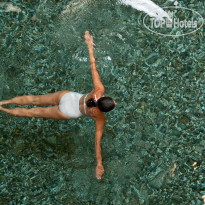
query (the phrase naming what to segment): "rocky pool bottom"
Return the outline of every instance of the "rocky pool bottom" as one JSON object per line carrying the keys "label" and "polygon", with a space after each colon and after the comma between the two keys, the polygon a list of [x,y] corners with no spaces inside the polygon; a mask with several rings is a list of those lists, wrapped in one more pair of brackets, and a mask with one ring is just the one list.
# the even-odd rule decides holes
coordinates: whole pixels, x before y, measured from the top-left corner
{"label": "rocky pool bottom", "polygon": [[[205,129],[204,99],[205,95],[204,53],[203,30],[189,36],[174,38],[167,38],[149,33],[144,27],[141,21],[142,13],[129,8],[118,5],[113,1],[97,1],[81,10],[77,15],[58,17],[69,1],[53,1],[22,2],[12,1],[13,5],[20,8],[22,12],[1,12],[1,21],[3,45],[1,49],[0,100],[27,94],[36,95],[68,89],[83,93],[89,92],[92,88],[87,51],[82,38],[83,32],[87,28],[94,37],[96,64],[108,96],[112,96],[118,104],[115,110],[106,114],[107,120],[101,143],[103,162],[105,173],[99,182],[95,177],[94,126],[93,121],[87,117],[69,121],[61,121],[39,118],[18,118],[0,112],[0,204],[7,204],[142,204],[202,204],[202,198],[205,194],[205,141],[204,137]],[[201,1],[184,2],[180,1],[181,6],[192,7],[203,15],[205,10]],[[16,105],[5,106],[13,109]]]}

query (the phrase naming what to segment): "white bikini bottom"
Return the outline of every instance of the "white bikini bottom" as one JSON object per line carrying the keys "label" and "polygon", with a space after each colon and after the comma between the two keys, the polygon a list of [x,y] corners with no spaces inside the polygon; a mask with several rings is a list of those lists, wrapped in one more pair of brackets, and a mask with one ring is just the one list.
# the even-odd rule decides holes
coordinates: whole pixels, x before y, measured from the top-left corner
{"label": "white bikini bottom", "polygon": [[79,93],[73,92],[69,92],[65,94],[61,97],[59,104],[59,109],[63,114],[69,118],[77,118],[82,116],[83,114],[80,112],[79,107],[79,99],[84,95]]}

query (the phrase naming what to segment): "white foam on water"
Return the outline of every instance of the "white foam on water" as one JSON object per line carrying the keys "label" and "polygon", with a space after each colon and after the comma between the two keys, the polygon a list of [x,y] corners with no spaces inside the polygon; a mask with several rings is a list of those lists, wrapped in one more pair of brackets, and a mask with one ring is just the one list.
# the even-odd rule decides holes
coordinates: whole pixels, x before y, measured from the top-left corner
{"label": "white foam on water", "polygon": [[110,60],[108,61],[112,60],[110,56],[107,56],[103,59],[108,60]]}
{"label": "white foam on water", "polygon": [[[150,16],[158,19],[161,20],[165,17],[169,19],[172,23],[172,20],[166,11],[165,11],[160,7],[150,0],[118,0],[119,3],[122,4],[133,7],[134,8],[140,11],[142,11],[149,15]],[[93,0],[80,1],[72,0],[66,7],[62,12],[61,15],[62,16],[66,14],[86,11],[86,7],[90,5],[89,4],[93,2]],[[172,0],[174,1],[176,0]]]}
{"label": "white foam on water", "polygon": [[11,3],[1,2],[0,3],[0,7],[6,6],[7,8],[4,10],[2,11],[7,12],[21,12],[21,9],[17,7],[12,5]]}
{"label": "white foam on water", "polygon": [[178,4],[177,0],[176,2],[175,0],[174,5],[177,6]]}
{"label": "white foam on water", "polygon": [[92,3],[92,0],[82,1],[81,0],[79,1],[74,0],[70,2],[69,3],[63,11],[61,12],[61,16],[66,15],[64,14],[69,14],[73,13],[71,14],[78,12],[85,12],[86,10],[86,6],[88,6],[91,1]]}
{"label": "white foam on water", "polygon": [[162,18],[164,17],[168,18],[171,22],[172,21],[167,12],[166,12],[160,7],[150,0],[120,0],[119,2],[122,4],[131,6],[132,7],[140,11],[143,11],[149,15],[149,16],[154,17],[160,20],[164,19]]}

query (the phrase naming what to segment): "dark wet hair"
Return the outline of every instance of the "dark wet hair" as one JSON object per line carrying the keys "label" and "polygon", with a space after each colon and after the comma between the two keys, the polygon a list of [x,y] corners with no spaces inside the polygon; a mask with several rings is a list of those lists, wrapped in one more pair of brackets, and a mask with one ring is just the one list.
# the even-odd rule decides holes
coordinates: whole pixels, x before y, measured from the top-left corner
{"label": "dark wet hair", "polygon": [[87,106],[90,107],[97,107],[103,112],[108,112],[112,110],[113,108],[114,110],[115,105],[113,99],[110,97],[102,97],[99,99],[98,100],[96,103],[92,98],[87,101]]}
{"label": "dark wet hair", "polygon": [[95,102],[93,98],[90,99],[86,102],[88,103],[86,103],[88,107],[96,107],[97,106],[97,102]]}

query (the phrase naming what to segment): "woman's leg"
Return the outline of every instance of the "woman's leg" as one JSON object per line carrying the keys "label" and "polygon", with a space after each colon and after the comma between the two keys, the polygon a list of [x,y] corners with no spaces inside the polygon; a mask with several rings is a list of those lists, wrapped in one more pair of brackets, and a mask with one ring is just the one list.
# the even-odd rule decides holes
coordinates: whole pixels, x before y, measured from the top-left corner
{"label": "woman's leg", "polygon": [[29,109],[27,108],[18,108],[10,109],[4,108],[0,106],[0,111],[10,114],[14,116],[23,117],[39,117],[53,119],[63,120],[67,120],[70,118],[68,118],[62,113],[60,111],[58,107],[59,106],[45,107],[37,107]]}
{"label": "woman's leg", "polygon": [[49,93],[49,94],[33,96],[34,95],[28,95],[15,97],[11,99],[2,101],[1,100],[0,105],[12,104],[25,105],[31,104],[36,105],[58,105],[61,98],[65,93],[69,92],[71,91],[66,90],[64,91],[60,91],[53,93]]}

